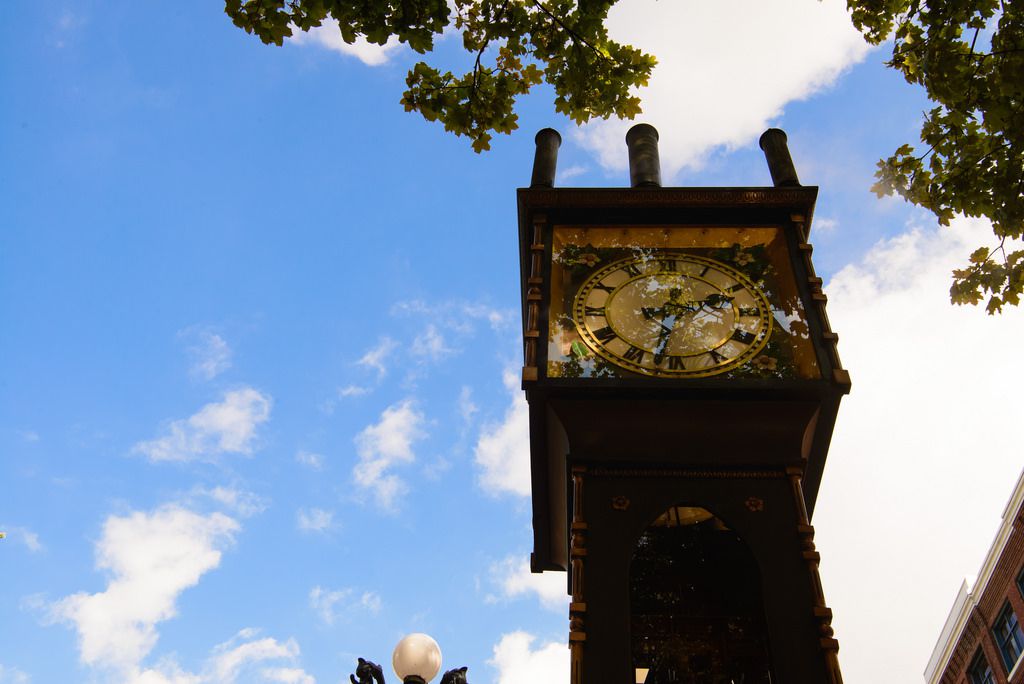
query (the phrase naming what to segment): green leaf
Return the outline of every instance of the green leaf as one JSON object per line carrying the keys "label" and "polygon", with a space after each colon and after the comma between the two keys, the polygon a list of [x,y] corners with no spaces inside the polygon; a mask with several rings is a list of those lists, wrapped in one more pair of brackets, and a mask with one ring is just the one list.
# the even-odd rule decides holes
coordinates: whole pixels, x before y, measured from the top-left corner
{"label": "green leaf", "polygon": [[[494,134],[510,134],[518,128],[517,101],[542,82],[552,87],[554,109],[580,125],[595,118],[635,118],[643,109],[637,90],[647,84],[656,65],[655,57],[609,38],[606,22],[615,0],[450,0],[326,0],[225,0],[225,11],[235,25],[267,44],[280,45],[297,30],[306,31],[336,20],[342,40],[350,44],[361,38],[381,46],[394,38],[421,54],[429,53],[448,26],[461,32],[465,72],[459,76],[418,61],[408,72],[400,106],[469,141],[475,152],[489,150]],[[1024,3],[1001,0],[846,0],[852,22],[873,45],[892,40],[890,65],[908,82],[922,88],[933,105],[921,120],[920,145],[904,143],[879,163],[871,190],[879,196],[896,195],[933,213],[940,224],[947,225],[957,216],[983,217],[991,221],[996,239],[1023,237],[1024,223],[1022,176],[1024,158]],[[989,251],[978,250],[968,259],[967,268],[957,270],[949,295],[955,304],[977,304],[986,299],[990,313],[1018,304],[1024,283],[1020,252],[999,251],[997,261]]]}
{"label": "green leaf", "polygon": [[[988,218],[996,238],[1020,238],[1024,229],[1024,200],[1021,176],[1024,165],[1024,47],[1024,7],[1019,3],[1004,3],[993,0],[847,0],[853,22],[874,44],[893,37],[891,67],[901,72],[908,82],[921,86],[935,106],[924,116],[921,127],[922,151],[915,151],[911,144],[901,145],[891,157],[879,162],[873,191],[880,196],[895,194],[934,213],[940,225],[948,225],[957,215]],[[1019,302],[1022,285],[1011,267],[1017,263],[1016,252],[993,261],[990,249],[982,248],[968,258],[969,268],[955,270],[950,300],[958,304],[978,304],[987,297],[986,309],[992,314]],[[986,41],[983,33],[994,27]]]}

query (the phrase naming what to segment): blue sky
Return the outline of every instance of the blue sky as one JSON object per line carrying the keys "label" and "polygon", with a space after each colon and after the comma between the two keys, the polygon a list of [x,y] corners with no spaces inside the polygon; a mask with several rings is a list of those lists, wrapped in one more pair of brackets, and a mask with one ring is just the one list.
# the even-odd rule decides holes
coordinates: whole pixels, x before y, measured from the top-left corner
{"label": "blue sky", "polygon": [[[524,407],[516,381],[519,353],[515,188],[529,183],[534,131],[550,125],[563,132],[559,185],[625,186],[624,122],[602,122],[580,129],[554,113],[544,88],[521,103],[519,130],[482,155],[397,104],[413,55],[402,49],[346,51],[326,32],[273,49],[233,27],[217,3],[50,2],[13,5],[0,55],[0,464],[0,682],[337,682],[347,678],[358,655],[385,663],[402,634],[426,630],[440,642],[447,668],[467,664],[473,684],[562,680],[567,661],[564,576],[524,573],[531,539]],[[1024,324],[1018,310],[996,318],[946,303],[948,270],[987,237],[985,223],[959,219],[940,232],[927,214],[868,192],[875,161],[916,136],[925,99],[882,65],[886,50],[868,50],[834,1],[623,4],[612,15],[612,33],[661,57],[642,119],[659,127],[666,185],[767,185],[770,178],[755,139],[770,124],[786,129],[801,180],[822,187],[812,235],[817,268],[829,283],[830,315],[855,386],[841,413],[816,515],[823,576],[849,681],[904,682],[920,677],[961,578],[976,571],[1022,464],[1010,428],[1021,416],[1004,382],[1024,372],[1015,355]],[[443,40],[435,59],[460,65],[458,40]]]}

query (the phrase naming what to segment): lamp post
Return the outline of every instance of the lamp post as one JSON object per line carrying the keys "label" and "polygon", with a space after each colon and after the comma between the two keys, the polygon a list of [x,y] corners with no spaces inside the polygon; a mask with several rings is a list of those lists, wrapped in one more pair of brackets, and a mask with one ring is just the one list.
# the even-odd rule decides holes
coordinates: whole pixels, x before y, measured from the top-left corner
{"label": "lamp post", "polygon": [[[427,634],[413,633],[402,638],[396,646],[393,655],[392,662],[394,671],[404,684],[428,684],[440,671],[442,661],[440,648],[435,640]],[[386,684],[381,666],[359,657],[355,673],[349,676],[352,684]],[[446,671],[438,684],[467,684],[466,675],[467,667],[462,667]]]}

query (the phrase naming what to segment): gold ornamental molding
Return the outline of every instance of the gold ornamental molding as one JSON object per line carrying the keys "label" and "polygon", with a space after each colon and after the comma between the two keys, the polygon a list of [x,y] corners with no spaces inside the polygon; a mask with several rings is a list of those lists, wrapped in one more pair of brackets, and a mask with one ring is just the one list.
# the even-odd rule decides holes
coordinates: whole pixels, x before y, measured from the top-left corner
{"label": "gold ornamental molding", "polygon": [[781,479],[787,476],[783,470],[709,470],[662,468],[632,468],[598,467],[591,466],[587,471],[588,475],[599,477],[674,477],[698,479]]}
{"label": "gold ornamental molding", "polygon": [[540,188],[520,189],[519,199],[526,207],[563,208],[585,207],[590,208],[641,206],[652,208],[735,206],[739,205],[781,208],[792,208],[812,205],[817,195],[817,186],[805,186],[783,189],[770,187],[760,188],[641,188]]}

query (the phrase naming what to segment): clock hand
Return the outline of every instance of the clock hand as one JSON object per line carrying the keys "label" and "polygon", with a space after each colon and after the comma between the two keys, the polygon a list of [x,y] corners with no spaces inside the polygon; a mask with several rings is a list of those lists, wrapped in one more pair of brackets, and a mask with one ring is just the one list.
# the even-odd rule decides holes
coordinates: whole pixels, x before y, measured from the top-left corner
{"label": "clock hand", "polygon": [[729,305],[733,302],[734,298],[720,293],[712,293],[700,301],[700,308],[704,308],[706,306],[718,309],[722,308],[722,305]]}
{"label": "clock hand", "polygon": [[667,314],[665,305],[661,307],[642,307],[641,311],[646,320],[651,320],[657,316],[664,320]]}
{"label": "clock hand", "polygon": [[653,352],[655,363],[659,365],[665,354],[665,349],[678,321],[678,317],[672,316],[672,322],[669,326],[665,324],[665,317],[660,323],[660,329],[658,335],[658,343]]}
{"label": "clock hand", "polygon": [[[648,320],[653,320],[659,316],[658,324],[660,328],[658,332],[659,341],[663,347],[664,342],[674,329],[676,316],[670,313],[667,306],[659,307],[642,307],[641,311],[644,317]],[[671,325],[666,325],[665,321],[670,317],[674,320]]]}
{"label": "clock hand", "polygon": [[[721,316],[723,309],[731,306],[734,298],[718,293],[712,293],[702,299],[687,303],[689,312],[697,314],[705,313],[714,316]],[[693,308],[688,307],[693,304]]]}
{"label": "clock hand", "polygon": [[[658,318],[657,322],[660,327],[659,333],[659,339],[671,333],[674,329],[674,325],[676,317],[674,314],[670,313],[668,304],[660,307],[641,307],[641,311],[646,320],[654,320]],[[665,322],[669,317],[673,318],[673,323],[667,327]]]}

